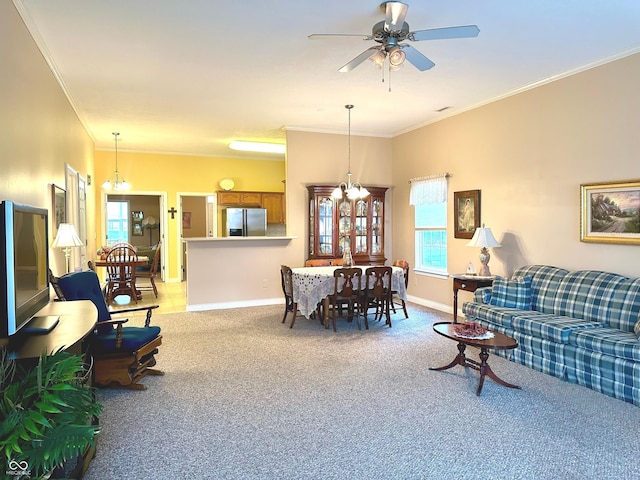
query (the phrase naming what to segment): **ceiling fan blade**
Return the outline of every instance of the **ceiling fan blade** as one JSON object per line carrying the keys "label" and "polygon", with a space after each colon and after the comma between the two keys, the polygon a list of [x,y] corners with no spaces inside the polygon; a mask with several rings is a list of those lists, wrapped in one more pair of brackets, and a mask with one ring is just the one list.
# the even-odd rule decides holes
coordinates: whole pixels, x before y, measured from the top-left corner
{"label": "ceiling fan blade", "polygon": [[466,26],[448,27],[432,29],[420,30],[414,32],[410,32],[407,38],[413,41],[433,40],[440,39],[464,38],[475,37],[479,34],[479,28],[475,25],[468,25]]}
{"label": "ceiling fan blade", "polygon": [[357,56],[338,70],[340,73],[344,73],[349,72],[366,60],[382,48],[383,47],[374,46],[369,48]]}
{"label": "ceiling fan blade", "polygon": [[402,47],[408,61],[418,69],[418,70],[423,71],[428,70],[435,66],[435,63],[425,56],[420,52],[411,46],[403,43]]}
{"label": "ceiling fan blade", "polygon": [[371,35],[359,34],[309,34],[308,38],[313,40],[315,39],[334,38],[351,37],[360,38],[364,40],[370,40],[372,39]]}
{"label": "ceiling fan blade", "polygon": [[384,29],[390,32],[401,30],[405,20],[408,8],[408,5],[401,2],[389,1],[385,3],[386,11],[386,15]]}

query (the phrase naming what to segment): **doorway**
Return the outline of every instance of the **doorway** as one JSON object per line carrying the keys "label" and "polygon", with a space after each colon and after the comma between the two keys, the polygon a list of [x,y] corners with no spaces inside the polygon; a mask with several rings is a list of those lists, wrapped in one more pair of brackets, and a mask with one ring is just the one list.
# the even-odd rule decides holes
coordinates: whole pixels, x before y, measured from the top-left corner
{"label": "doorway", "polygon": [[181,240],[185,238],[194,238],[217,237],[217,196],[215,192],[197,193],[184,193],[178,193],[180,209],[179,216],[183,219],[179,229],[180,233],[181,250],[180,252],[182,280],[186,282],[187,255],[186,244]]}
{"label": "doorway", "polygon": [[104,235],[100,243],[102,245],[112,245],[120,241],[125,241],[133,245],[141,255],[153,255],[152,247],[162,240],[163,244],[160,254],[160,266],[158,270],[158,275],[162,281],[166,280],[168,260],[168,247],[165,241],[166,212],[164,206],[166,202],[166,192],[143,192],[111,193],[103,192],[102,222]]}

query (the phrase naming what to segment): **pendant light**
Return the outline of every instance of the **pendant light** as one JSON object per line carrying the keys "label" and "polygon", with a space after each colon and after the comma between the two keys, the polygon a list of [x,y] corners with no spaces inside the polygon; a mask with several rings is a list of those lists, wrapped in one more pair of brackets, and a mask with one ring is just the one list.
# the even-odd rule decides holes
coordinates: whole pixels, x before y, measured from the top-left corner
{"label": "pendant light", "polygon": [[102,187],[107,190],[126,190],[130,189],[130,184],[120,177],[118,169],[118,159],[117,155],[118,151],[117,146],[119,132],[113,132],[115,145],[115,171],[113,176],[102,184]]}
{"label": "pendant light", "polygon": [[345,105],[345,107],[348,111],[348,161],[347,182],[340,182],[333,191],[331,195],[334,198],[341,199],[345,192],[349,199],[358,199],[365,198],[369,195],[369,191],[358,182],[352,182],[351,180],[352,174],[350,170],[351,144],[351,110],[355,107],[352,105]]}

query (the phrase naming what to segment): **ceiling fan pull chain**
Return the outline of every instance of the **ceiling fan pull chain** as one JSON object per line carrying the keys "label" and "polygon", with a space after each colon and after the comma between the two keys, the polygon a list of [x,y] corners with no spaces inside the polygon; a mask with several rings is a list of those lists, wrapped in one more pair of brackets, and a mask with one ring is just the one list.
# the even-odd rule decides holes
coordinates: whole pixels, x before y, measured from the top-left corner
{"label": "ceiling fan pull chain", "polygon": [[388,79],[388,83],[389,87],[388,88],[388,92],[391,92],[391,72],[392,72],[391,68],[391,64],[389,62]]}

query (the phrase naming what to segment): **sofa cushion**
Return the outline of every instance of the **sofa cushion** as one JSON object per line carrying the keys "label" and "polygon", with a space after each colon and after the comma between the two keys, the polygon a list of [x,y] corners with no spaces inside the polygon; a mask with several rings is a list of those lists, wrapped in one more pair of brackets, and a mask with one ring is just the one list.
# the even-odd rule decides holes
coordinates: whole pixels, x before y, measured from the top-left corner
{"label": "sofa cushion", "polygon": [[636,323],[635,323],[633,332],[640,341],[640,317]]}
{"label": "sofa cushion", "polygon": [[512,279],[518,279],[527,276],[532,276],[532,309],[544,313],[554,313],[554,308],[555,294],[561,281],[569,272],[568,270],[546,265],[529,265],[518,268],[513,274]]}
{"label": "sofa cushion", "polygon": [[507,328],[511,328],[511,320],[513,316],[522,312],[522,310],[513,308],[499,307],[487,304],[483,304],[472,302],[467,302],[463,304],[463,313],[470,321],[483,320],[489,322],[492,324],[503,326]]}
{"label": "sofa cushion", "polygon": [[532,276],[526,276],[519,279],[508,280],[501,277],[496,277],[493,283],[490,301],[491,305],[502,307],[513,308],[524,310],[531,310],[532,303],[531,294],[531,288]]}
{"label": "sofa cushion", "polygon": [[571,332],[577,329],[598,329],[604,327],[600,323],[549,314],[540,313],[531,311],[518,314],[511,319],[511,325],[514,330],[530,335],[559,343],[568,344]]}
{"label": "sofa cushion", "polygon": [[615,328],[603,327],[604,328],[585,330],[577,330],[571,333],[569,343],[576,346],[592,351],[615,357],[623,358],[631,360],[640,361],[640,344],[636,336],[631,332],[625,332]]}

